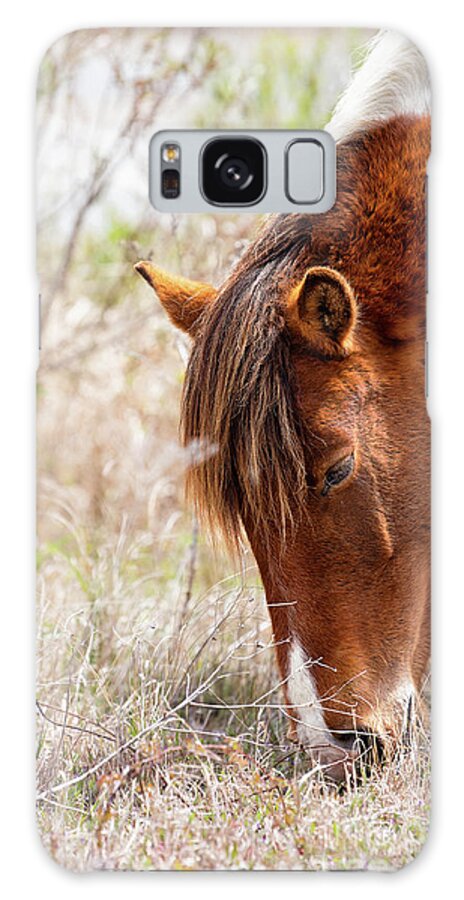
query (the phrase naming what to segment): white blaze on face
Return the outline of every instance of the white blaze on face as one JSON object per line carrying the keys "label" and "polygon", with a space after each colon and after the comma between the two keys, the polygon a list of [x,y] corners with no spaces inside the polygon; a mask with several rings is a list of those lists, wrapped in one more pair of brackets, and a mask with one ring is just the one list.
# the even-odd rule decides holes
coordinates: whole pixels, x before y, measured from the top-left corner
{"label": "white blaze on face", "polygon": [[289,655],[289,675],[287,686],[289,702],[294,709],[290,711],[295,720],[294,722],[299,740],[307,747],[312,747],[326,743],[331,738],[324,720],[323,711],[318,697],[314,678],[311,672],[311,664],[305,657],[298,642],[293,639]]}

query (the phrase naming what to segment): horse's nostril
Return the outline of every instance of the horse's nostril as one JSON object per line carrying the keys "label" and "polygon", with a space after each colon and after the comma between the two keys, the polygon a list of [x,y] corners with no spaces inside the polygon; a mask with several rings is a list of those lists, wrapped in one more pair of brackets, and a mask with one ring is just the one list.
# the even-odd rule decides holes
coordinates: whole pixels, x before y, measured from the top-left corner
{"label": "horse's nostril", "polygon": [[352,750],[356,737],[355,732],[351,731],[345,731],[341,732],[337,731],[338,732],[332,732],[332,736],[336,744],[348,750]]}

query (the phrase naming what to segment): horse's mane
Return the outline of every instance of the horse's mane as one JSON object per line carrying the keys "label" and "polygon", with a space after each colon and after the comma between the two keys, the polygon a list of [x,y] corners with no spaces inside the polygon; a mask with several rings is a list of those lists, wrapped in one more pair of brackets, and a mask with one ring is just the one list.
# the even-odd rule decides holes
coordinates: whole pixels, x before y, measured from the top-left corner
{"label": "horse's mane", "polygon": [[224,285],[215,303],[205,316],[188,365],[182,403],[181,426],[184,445],[192,447],[193,461],[187,476],[187,492],[193,499],[200,515],[211,526],[220,528],[229,546],[237,548],[241,538],[243,521],[265,539],[272,525],[284,533],[293,522],[306,494],[306,476],[303,441],[295,404],[289,356],[289,346],[282,310],[283,299],[289,289],[289,272],[292,279],[304,270],[310,231],[309,216],[291,215],[269,218],[256,240],[249,247]]}

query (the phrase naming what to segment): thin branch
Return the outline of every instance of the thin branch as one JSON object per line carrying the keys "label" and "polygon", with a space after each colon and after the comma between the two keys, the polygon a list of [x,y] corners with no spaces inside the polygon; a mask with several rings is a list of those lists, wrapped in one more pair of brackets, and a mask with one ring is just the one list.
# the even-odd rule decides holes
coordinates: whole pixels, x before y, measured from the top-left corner
{"label": "thin branch", "polygon": [[62,729],[63,735],[65,731],[75,731],[92,736],[115,743],[115,737],[110,737],[109,735],[76,725],[71,724],[65,720],[61,722],[56,721],[46,714],[40,702],[36,700],[36,706],[41,716],[48,722],[53,725]]}

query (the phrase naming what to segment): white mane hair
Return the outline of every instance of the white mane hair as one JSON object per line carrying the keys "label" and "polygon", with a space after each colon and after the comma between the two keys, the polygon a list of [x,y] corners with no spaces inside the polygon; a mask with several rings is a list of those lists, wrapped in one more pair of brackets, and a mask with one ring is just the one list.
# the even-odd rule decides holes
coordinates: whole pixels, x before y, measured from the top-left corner
{"label": "white mane hair", "polygon": [[395,117],[405,115],[424,116],[430,112],[431,97],[429,73],[424,57],[414,44],[401,34],[393,31],[380,31],[369,44],[367,58],[339,100],[332,117],[326,128],[332,135],[336,141],[344,140],[360,130],[364,130],[377,122],[386,121]]}

